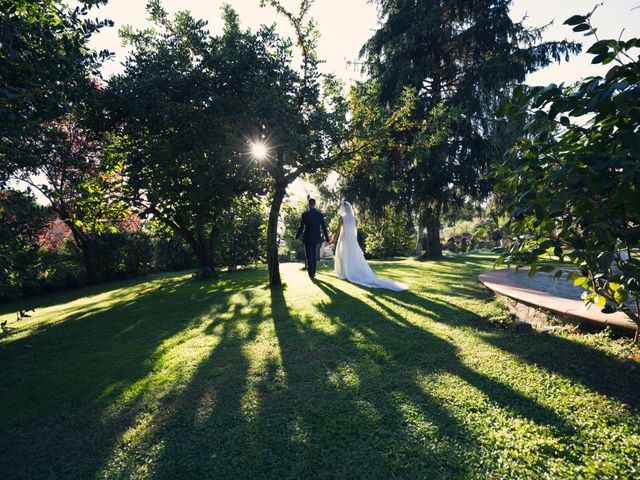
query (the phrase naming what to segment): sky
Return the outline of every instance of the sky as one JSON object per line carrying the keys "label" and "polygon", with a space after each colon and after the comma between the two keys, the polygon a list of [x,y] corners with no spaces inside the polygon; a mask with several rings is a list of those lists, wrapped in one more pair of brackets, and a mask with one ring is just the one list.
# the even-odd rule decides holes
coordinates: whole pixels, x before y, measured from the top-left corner
{"label": "sky", "polygon": [[[370,0],[316,0],[311,10],[311,15],[317,22],[321,36],[318,49],[319,57],[325,60],[323,71],[336,74],[348,82],[362,78],[358,68],[348,65],[350,61],[357,61],[360,48],[378,27],[378,17],[375,5]],[[585,51],[594,37],[585,38],[582,34],[572,32],[571,28],[562,24],[565,19],[575,14],[585,14],[597,4],[596,0],[514,0],[511,16],[516,21],[526,16],[525,24],[529,26],[540,26],[553,22],[544,35],[544,40],[556,40],[567,39],[585,42]],[[220,18],[221,6],[225,3],[230,4],[238,13],[243,26],[256,29],[262,24],[276,23],[281,34],[291,37],[293,32],[282,17],[278,16],[271,7],[259,8],[259,0],[164,0],[163,4],[168,11],[190,10],[195,17],[208,20],[211,32],[220,32],[222,23]],[[147,0],[109,0],[108,4],[96,11],[97,16],[112,19],[116,27],[105,29],[91,40],[92,46],[97,49],[107,49],[115,53],[115,59],[107,63],[103,69],[105,77],[121,72],[126,53],[118,37],[118,28],[126,24],[140,28],[147,25],[145,6]],[[600,38],[617,38],[624,28],[624,37],[640,36],[640,7],[640,0],[600,0],[602,4],[592,18]],[[553,65],[530,76],[526,81],[531,84],[570,83],[590,75],[601,73],[600,69],[590,64],[591,56],[585,53],[574,57],[567,63]],[[299,0],[282,0],[283,5],[294,11]]]}
{"label": "sky", "polygon": [[[325,61],[321,69],[327,73],[334,73],[347,81],[360,78],[359,72],[346,64],[349,60],[357,60],[359,50],[363,44],[371,35],[377,24],[377,14],[375,6],[365,0],[316,0],[310,14],[318,24],[321,35],[318,51],[319,57]],[[280,34],[292,38],[294,33],[284,18],[276,14],[272,7],[259,8],[259,0],[163,0],[163,6],[170,12],[189,9],[194,17],[208,20],[211,33],[218,33],[222,30],[221,9],[222,5],[229,4],[237,11],[242,26],[257,30],[261,24],[276,24]],[[94,49],[107,49],[115,53],[115,59],[104,66],[103,73],[106,77],[122,71],[121,62],[126,58],[126,49],[122,47],[118,35],[118,28],[126,24],[136,27],[143,27],[147,25],[145,6],[147,0],[109,0],[108,4],[96,11],[97,16],[112,19],[115,23],[114,28],[105,29],[98,35],[93,38],[91,43]],[[282,4],[292,11],[297,11],[298,0],[282,0]]]}
{"label": "sky", "polygon": [[[359,68],[348,62],[357,62],[360,48],[376,29],[379,23],[376,6],[370,0],[315,0],[310,13],[317,23],[321,36],[318,47],[319,58],[325,61],[321,68],[325,73],[335,73],[348,84],[362,78]],[[536,27],[552,23],[544,33],[543,41],[570,39],[584,43],[583,51],[596,39],[572,32],[571,27],[561,24],[571,15],[588,13],[596,4],[596,0],[514,0],[511,15],[513,20],[524,19],[527,26]],[[259,8],[259,0],[164,0],[163,4],[168,11],[190,10],[195,17],[208,20],[211,33],[220,32],[222,25],[220,14],[223,3],[229,3],[238,13],[242,26],[255,30],[262,24],[275,24],[282,35],[293,37],[293,32],[285,20],[270,7]],[[93,38],[91,44],[96,50],[107,49],[115,53],[115,58],[103,66],[103,75],[107,77],[122,72],[127,50],[121,44],[117,30],[124,25],[142,28],[149,25],[145,8],[146,0],[109,0],[108,4],[96,11],[97,16],[115,21],[115,28],[107,28]],[[640,0],[600,0],[601,5],[592,16],[599,38],[617,38],[624,29],[624,37],[640,36],[640,7]],[[554,64],[529,76],[526,83],[537,85],[546,85],[550,83],[572,83],[587,76],[601,74],[605,71],[602,66],[592,66],[590,54],[582,53],[561,64]],[[314,192],[315,188],[306,182],[296,181],[289,193],[295,197],[304,197],[308,191]],[[295,12],[298,0],[281,0],[286,7]]]}

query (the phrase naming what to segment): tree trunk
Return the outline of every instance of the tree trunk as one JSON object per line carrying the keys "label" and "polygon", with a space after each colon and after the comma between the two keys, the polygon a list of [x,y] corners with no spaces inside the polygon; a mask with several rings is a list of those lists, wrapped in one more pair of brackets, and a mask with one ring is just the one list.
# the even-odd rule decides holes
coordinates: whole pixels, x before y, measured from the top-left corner
{"label": "tree trunk", "polygon": [[198,278],[217,278],[217,273],[215,269],[213,256],[211,248],[207,248],[207,245],[201,242],[197,242],[191,246],[198,260],[199,266]]}
{"label": "tree trunk", "polygon": [[236,247],[236,233],[235,226],[231,227],[234,229],[229,242],[230,243],[229,250],[228,271],[233,272],[237,270],[237,263],[239,263],[238,258],[238,253]]}
{"label": "tree trunk", "polygon": [[196,216],[195,223],[195,236],[191,236],[188,240],[198,259],[199,267],[198,277],[208,279],[217,278],[214,255],[216,245],[217,235],[217,230],[213,227],[208,234],[205,230],[204,219],[200,216]]}
{"label": "tree trunk", "polygon": [[269,286],[278,286],[282,284],[279,268],[278,253],[278,245],[277,232],[279,215],[282,202],[286,194],[286,187],[282,185],[276,185],[271,203],[268,223],[267,236],[267,260],[269,276]]}
{"label": "tree trunk", "polygon": [[83,260],[84,268],[85,266],[86,281],[89,285],[98,282],[98,270],[96,264],[96,257],[95,252],[93,246],[93,242],[90,240],[85,240],[77,243],[82,251]]}
{"label": "tree trunk", "polygon": [[[442,256],[442,248],[440,240],[440,231],[441,227],[440,218],[441,207],[437,203],[433,206],[428,208],[424,211],[424,218],[426,230],[427,230],[424,258],[437,258]],[[431,86],[431,100],[430,111],[438,107],[443,96],[442,77],[442,72],[443,66],[441,62],[441,52],[436,49],[433,53],[435,70],[433,73],[433,80]],[[447,164],[439,158],[445,154],[441,144],[436,144],[431,149],[431,154],[442,166]],[[447,14],[445,6],[444,17],[446,18]]]}
{"label": "tree trunk", "polygon": [[416,241],[416,248],[415,252],[419,257],[422,253],[423,249],[424,236],[425,222],[424,214],[420,214],[418,217],[418,221]]}
{"label": "tree trunk", "polygon": [[85,268],[85,282],[88,284],[92,284],[98,282],[98,272],[94,242],[90,236],[78,228],[70,217],[63,208],[57,206],[56,212],[64,221],[72,233],[76,247],[81,251],[83,264]]}
{"label": "tree trunk", "polygon": [[425,213],[425,223],[427,231],[426,240],[426,247],[424,257],[431,258],[437,258],[442,256],[442,248],[440,240],[440,232],[441,228],[440,217],[440,213],[438,208],[429,208]]}

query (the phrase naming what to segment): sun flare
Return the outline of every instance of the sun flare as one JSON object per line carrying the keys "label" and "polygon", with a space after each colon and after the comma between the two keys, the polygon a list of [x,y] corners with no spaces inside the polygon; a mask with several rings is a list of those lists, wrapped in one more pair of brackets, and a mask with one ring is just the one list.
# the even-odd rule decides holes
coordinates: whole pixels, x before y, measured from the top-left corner
{"label": "sun flare", "polygon": [[265,143],[261,142],[255,142],[251,144],[251,153],[253,157],[260,160],[266,158],[268,153],[268,148]]}

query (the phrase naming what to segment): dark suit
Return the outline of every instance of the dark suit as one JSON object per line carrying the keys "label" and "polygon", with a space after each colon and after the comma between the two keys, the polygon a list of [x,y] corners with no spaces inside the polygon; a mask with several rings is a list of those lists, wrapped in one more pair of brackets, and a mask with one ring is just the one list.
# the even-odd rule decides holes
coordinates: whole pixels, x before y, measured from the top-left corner
{"label": "dark suit", "polygon": [[308,273],[311,278],[315,277],[317,262],[317,248],[322,242],[322,233],[328,243],[329,237],[325,221],[323,214],[315,209],[311,209],[302,214],[300,226],[295,237],[298,240],[304,231],[303,240],[305,247],[305,251],[307,259],[307,269]]}

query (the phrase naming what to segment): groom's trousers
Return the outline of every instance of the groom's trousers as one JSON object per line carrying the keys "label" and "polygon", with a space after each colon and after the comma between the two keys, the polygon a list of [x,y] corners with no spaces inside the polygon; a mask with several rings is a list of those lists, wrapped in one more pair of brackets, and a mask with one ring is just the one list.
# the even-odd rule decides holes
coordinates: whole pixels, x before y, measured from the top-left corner
{"label": "groom's trousers", "polygon": [[305,251],[307,262],[307,270],[308,274],[312,279],[316,273],[318,254],[318,248],[320,244],[312,243],[305,243]]}

